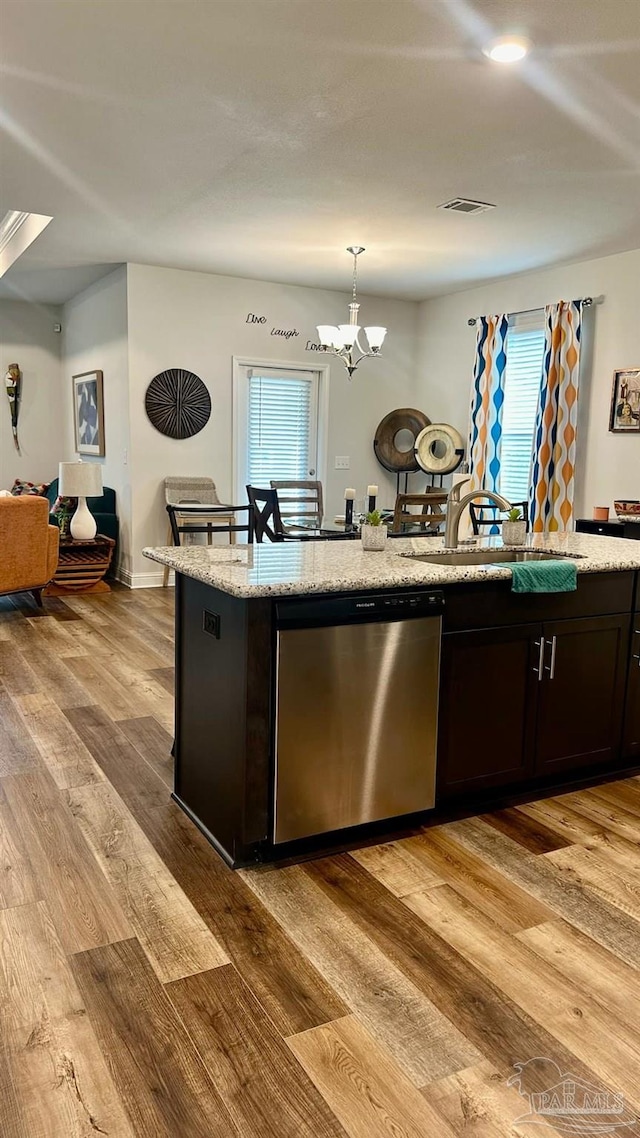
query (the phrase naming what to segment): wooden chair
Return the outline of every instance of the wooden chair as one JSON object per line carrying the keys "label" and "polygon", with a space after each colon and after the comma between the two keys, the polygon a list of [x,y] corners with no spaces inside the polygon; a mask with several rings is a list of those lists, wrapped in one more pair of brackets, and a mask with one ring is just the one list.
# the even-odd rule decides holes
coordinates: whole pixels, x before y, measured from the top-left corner
{"label": "wooden chair", "polygon": [[301,518],[315,523],[318,529],[321,525],[324,512],[322,483],[318,481],[289,481],[271,480],[270,485],[273,490],[277,491],[280,513],[285,529],[289,519]]}
{"label": "wooden chair", "polygon": [[[419,526],[421,532],[429,531],[435,535],[440,525],[444,520],[446,515],[440,508],[447,502],[447,493],[438,491],[429,493],[417,494],[397,494],[391,531],[395,534],[403,533],[406,527]],[[417,513],[410,510],[409,506],[422,506],[421,512]]]}
{"label": "wooden chair", "polygon": [[272,542],[281,542],[287,539],[279,509],[278,492],[274,489],[261,489],[247,485],[246,488],[248,500],[253,509],[253,516],[254,534],[256,541],[261,542],[265,539]]}
{"label": "wooden chair", "polygon": [[[499,507],[490,503],[477,504],[473,502],[469,506],[469,511],[474,535],[478,536],[480,533],[480,527],[500,527],[504,519],[500,515]],[[528,502],[517,502],[512,505],[521,510],[523,520],[526,522],[526,532],[529,533],[529,523]],[[489,512],[493,516],[487,517],[483,516],[485,512]]]}
{"label": "wooden chair", "polygon": [[[218,496],[215,482],[210,477],[204,476],[189,477],[185,476],[170,476],[164,479],[165,499],[167,505],[178,506],[182,504],[192,505],[197,502],[207,506],[224,507]],[[231,526],[235,520],[232,507],[226,505],[227,514],[221,513],[218,520],[222,520],[226,517]],[[167,586],[170,569],[165,565],[163,575],[163,586]],[[169,521],[167,537],[167,544],[173,544],[173,532]],[[213,529],[207,528],[207,537],[207,543],[211,545]],[[235,544],[235,531],[231,529],[229,533],[230,544]],[[192,523],[197,519],[191,510],[189,514]]]}
{"label": "wooden chair", "polygon": [[[253,509],[252,505],[236,506],[214,506],[204,507],[198,503],[189,508],[188,504],[182,503],[178,506],[166,505],[174,545],[181,546],[181,535],[187,533],[227,533],[231,536],[237,533],[247,533],[247,543],[252,543],[254,530]],[[236,515],[243,512],[247,512],[247,521],[243,524],[237,524]],[[217,524],[221,519],[224,524]]]}

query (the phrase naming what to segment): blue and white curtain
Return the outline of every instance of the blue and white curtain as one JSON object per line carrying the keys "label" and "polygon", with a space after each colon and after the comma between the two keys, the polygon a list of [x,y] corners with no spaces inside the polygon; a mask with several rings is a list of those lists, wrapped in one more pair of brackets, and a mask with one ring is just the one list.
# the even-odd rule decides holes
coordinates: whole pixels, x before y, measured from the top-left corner
{"label": "blue and white curtain", "polygon": [[500,458],[502,434],[502,416],[505,394],[506,344],[509,322],[507,314],[479,317],[476,323],[477,330],[476,353],[472,391],[468,455],[472,489],[497,491],[500,473]]}

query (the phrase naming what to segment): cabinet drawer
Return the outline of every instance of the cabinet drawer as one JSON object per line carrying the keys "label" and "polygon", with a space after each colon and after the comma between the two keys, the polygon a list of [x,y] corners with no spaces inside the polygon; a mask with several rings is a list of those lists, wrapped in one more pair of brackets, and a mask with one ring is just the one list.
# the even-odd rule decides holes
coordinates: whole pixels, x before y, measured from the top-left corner
{"label": "cabinet drawer", "polygon": [[484,628],[531,623],[547,620],[562,620],[631,612],[636,573],[627,571],[578,575],[578,589],[571,593],[545,594],[516,594],[512,592],[510,580],[453,586],[445,590],[446,604],[444,616],[444,632],[456,632]]}

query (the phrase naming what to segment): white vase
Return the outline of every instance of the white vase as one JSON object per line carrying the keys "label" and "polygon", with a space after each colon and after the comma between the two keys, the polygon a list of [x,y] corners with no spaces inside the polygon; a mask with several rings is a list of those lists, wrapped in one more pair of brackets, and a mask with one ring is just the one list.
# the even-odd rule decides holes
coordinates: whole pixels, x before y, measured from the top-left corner
{"label": "white vase", "polygon": [[368,551],[380,551],[384,550],[386,544],[388,531],[386,525],[373,526],[365,523],[361,527],[361,537],[363,550]]}
{"label": "white vase", "polygon": [[526,520],[521,520],[513,521],[506,519],[502,525],[502,538],[504,546],[521,546],[525,544],[526,538]]}

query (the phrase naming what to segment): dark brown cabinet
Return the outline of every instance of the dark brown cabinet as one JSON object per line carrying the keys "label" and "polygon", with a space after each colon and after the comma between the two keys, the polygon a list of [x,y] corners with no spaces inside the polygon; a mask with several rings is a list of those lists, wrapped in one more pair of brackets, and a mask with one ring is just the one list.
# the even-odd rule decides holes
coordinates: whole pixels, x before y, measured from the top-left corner
{"label": "dark brown cabinet", "polygon": [[613,616],[543,623],[545,650],[542,680],[540,684],[536,738],[536,773],[542,775],[607,762],[619,756],[625,689],[629,620],[628,613]]}
{"label": "dark brown cabinet", "polygon": [[541,626],[537,624],[446,634],[442,643],[438,769],[438,784],[441,795],[447,795],[515,783],[531,775],[534,761],[535,728],[538,692],[537,670],[540,647]]}
{"label": "dark brown cabinet", "polygon": [[635,613],[633,620],[629,667],[623,745],[623,757],[627,759],[640,758],[640,610]]}
{"label": "dark brown cabinet", "polygon": [[[629,625],[627,613],[447,634],[443,638],[439,747],[439,794],[445,798],[479,789],[511,785],[528,779],[605,763],[619,757],[623,717]],[[636,721],[630,729],[640,741],[640,678],[637,682]]]}

